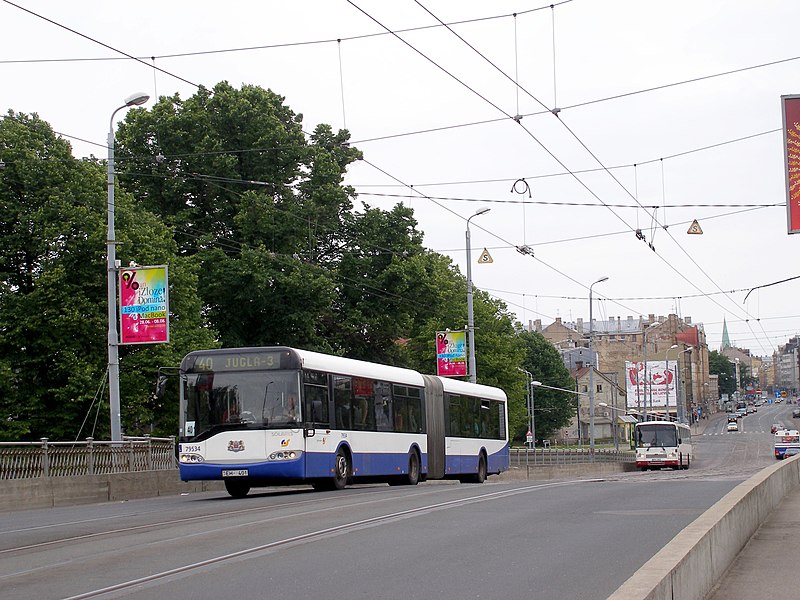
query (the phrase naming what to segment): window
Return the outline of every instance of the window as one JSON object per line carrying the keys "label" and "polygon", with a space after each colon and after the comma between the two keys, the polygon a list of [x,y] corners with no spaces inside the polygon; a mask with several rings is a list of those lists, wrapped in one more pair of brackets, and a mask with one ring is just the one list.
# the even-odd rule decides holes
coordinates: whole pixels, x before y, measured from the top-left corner
{"label": "window", "polygon": [[452,394],[447,394],[446,403],[448,414],[448,428],[447,435],[454,437],[498,439],[504,439],[506,434],[505,413],[501,402]]}
{"label": "window", "polygon": [[329,414],[329,401],[328,378],[326,373],[307,371],[303,374],[304,388],[304,416],[307,421],[317,424],[330,425]]}
{"label": "window", "polygon": [[353,399],[353,419],[352,417],[353,428],[357,430],[375,430],[375,420],[374,407],[375,403],[374,386],[374,380],[365,378],[355,377],[352,379]]}
{"label": "window", "polygon": [[393,392],[394,426],[394,431],[410,433],[424,433],[426,430],[424,412],[422,406],[422,398],[421,389],[413,387],[400,385],[393,385]]}
{"label": "window", "polygon": [[338,429],[352,429],[352,382],[350,377],[334,375],[332,378],[333,382],[334,404],[335,426]]}

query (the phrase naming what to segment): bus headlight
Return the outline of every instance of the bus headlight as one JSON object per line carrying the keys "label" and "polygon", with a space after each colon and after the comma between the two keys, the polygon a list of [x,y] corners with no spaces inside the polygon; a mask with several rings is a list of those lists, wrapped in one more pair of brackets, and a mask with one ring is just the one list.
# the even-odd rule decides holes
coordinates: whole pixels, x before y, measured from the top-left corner
{"label": "bus headlight", "polygon": [[299,458],[301,453],[300,451],[289,450],[285,451],[279,451],[271,453],[268,458],[272,461],[289,460],[293,460]]}
{"label": "bus headlight", "polygon": [[200,463],[204,462],[204,458],[198,454],[190,454],[181,454],[179,459],[181,463]]}

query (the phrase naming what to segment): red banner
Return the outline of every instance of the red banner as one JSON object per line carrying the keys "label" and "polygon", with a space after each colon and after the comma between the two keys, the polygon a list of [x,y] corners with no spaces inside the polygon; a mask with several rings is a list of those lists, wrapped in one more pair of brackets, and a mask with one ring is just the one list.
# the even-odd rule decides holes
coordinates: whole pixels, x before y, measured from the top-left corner
{"label": "red banner", "polygon": [[787,200],[788,234],[800,233],[800,96],[794,95],[792,96],[782,96],[784,148],[785,172]]}

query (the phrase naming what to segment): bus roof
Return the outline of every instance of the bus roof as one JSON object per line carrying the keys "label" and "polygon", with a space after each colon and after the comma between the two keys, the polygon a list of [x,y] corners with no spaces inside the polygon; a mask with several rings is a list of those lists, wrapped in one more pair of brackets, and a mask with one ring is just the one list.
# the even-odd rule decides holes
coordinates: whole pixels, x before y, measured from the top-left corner
{"label": "bus roof", "polygon": [[494,400],[507,401],[506,394],[502,389],[490,386],[479,384],[475,384],[463,381],[443,377],[439,377],[442,383],[444,392],[475,396],[479,396],[483,398]]}
{"label": "bus roof", "polygon": [[673,421],[667,421],[662,420],[658,421],[647,421],[635,423],[637,427],[657,425],[675,425],[673,426],[689,429],[689,426],[686,424]]}
{"label": "bus roof", "polygon": [[421,374],[413,370],[363,361],[337,356],[328,355],[311,351],[297,349],[293,350],[301,359],[303,368],[312,370],[325,371],[368,378],[421,387],[425,385]]}

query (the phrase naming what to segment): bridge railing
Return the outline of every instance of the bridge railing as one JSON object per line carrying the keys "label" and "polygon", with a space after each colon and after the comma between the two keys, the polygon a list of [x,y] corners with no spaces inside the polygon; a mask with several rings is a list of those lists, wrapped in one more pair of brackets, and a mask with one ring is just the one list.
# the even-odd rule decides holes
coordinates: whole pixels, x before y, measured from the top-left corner
{"label": "bridge railing", "polygon": [[618,450],[611,448],[595,448],[593,452],[590,448],[510,448],[510,467],[542,466],[585,463],[594,462],[621,462],[628,463],[635,462],[635,452],[628,449],[624,450]]}
{"label": "bridge railing", "polygon": [[51,442],[46,437],[37,442],[0,442],[0,480],[23,479],[45,477],[60,477],[158,470],[170,470],[177,467],[174,438],[123,437],[122,441],[99,441],[89,437],[85,441],[63,442]]}

